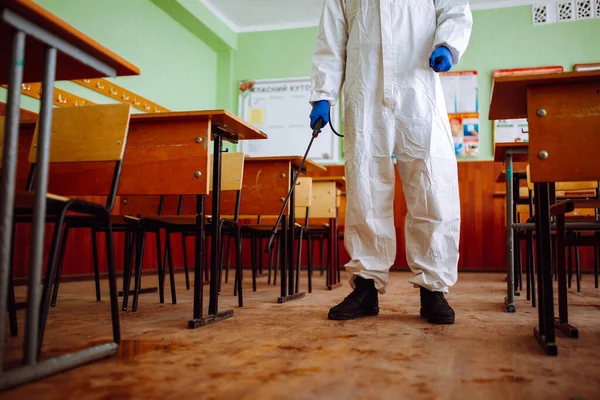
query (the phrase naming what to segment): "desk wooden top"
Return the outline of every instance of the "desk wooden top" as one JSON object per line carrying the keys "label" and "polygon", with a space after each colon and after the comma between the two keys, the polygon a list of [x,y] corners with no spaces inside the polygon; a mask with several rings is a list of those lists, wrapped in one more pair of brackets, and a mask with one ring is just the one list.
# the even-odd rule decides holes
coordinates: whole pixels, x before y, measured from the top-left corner
{"label": "desk wooden top", "polygon": [[[265,133],[244,121],[235,115],[225,110],[204,110],[200,111],[195,111],[173,112],[145,114],[131,114],[131,121],[181,121],[210,120],[212,124],[216,126],[238,140],[246,140],[267,139],[268,137]],[[227,136],[223,136],[225,140],[231,141]]]}
{"label": "desk wooden top", "polygon": [[584,83],[596,83],[600,82],[600,70],[595,71],[573,72],[508,76],[495,78],[493,84],[492,97],[489,114],[489,120],[527,118],[527,89],[533,86],[562,85]]}
{"label": "desk wooden top", "polygon": [[[245,161],[249,162],[266,161],[289,161],[294,167],[298,168],[300,166],[303,156],[273,156],[271,157],[246,157]],[[307,172],[320,171],[326,171],[326,168],[309,159],[305,161],[304,167]]]}
{"label": "desk wooden top", "polygon": [[514,142],[512,143],[496,143],[495,147],[494,160],[496,162],[504,162],[505,160],[506,151],[509,149],[515,149],[520,150],[525,152],[521,154],[513,154],[513,162],[528,162],[528,156],[529,142]]}
{"label": "desk wooden top", "polygon": [[[31,0],[0,0],[0,13],[7,9],[16,13],[45,30],[112,67],[116,70],[117,76],[134,75],[140,75],[140,69],[73,27]],[[58,51],[56,75],[56,80],[65,80],[82,79],[103,77],[103,74],[88,66]],[[40,82],[42,78],[44,45],[32,37],[27,35],[26,42],[25,66],[23,82]],[[0,60],[10,60],[11,36],[11,29],[6,23],[0,22]],[[8,62],[1,62],[0,67],[0,84],[8,84]]]}

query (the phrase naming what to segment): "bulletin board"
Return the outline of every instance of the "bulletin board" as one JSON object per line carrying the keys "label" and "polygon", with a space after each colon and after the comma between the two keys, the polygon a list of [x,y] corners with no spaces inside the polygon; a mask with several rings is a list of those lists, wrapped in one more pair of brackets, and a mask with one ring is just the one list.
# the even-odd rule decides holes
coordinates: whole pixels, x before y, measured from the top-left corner
{"label": "bulletin board", "polygon": [[[512,119],[508,120],[494,120],[494,143],[528,142],[528,123],[527,119]],[[564,71],[563,66],[546,66],[548,67],[527,68],[511,69],[495,70],[493,73],[493,78],[505,76],[525,75],[551,73],[559,73]]]}
{"label": "bulletin board", "polygon": [[440,74],[440,78],[444,94],[445,101],[450,123],[456,156],[469,157],[476,157],[479,153],[479,113],[478,90],[478,76],[477,71],[463,71],[459,72],[449,72]]}
{"label": "bulletin board", "polygon": [[[247,81],[240,83],[239,100],[239,117],[268,134],[268,139],[264,140],[240,141],[240,150],[249,156],[303,156],[310,140],[312,132],[309,117],[312,108],[309,102],[311,93],[311,77],[299,78]],[[323,164],[341,163],[340,139],[334,135],[328,125],[314,142],[309,155],[310,160]],[[331,122],[335,129],[339,132],[339,101],[331,110]]]}

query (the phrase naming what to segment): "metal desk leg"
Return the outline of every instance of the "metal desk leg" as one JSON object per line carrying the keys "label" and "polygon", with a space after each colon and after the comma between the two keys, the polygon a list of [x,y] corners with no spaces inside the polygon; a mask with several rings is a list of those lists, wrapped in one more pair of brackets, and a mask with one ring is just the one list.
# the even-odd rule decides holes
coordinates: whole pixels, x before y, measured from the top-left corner
{"label": "metal desk leg", "polygon": [[0,186],[0,293],[0,309],[2,313],[0,320],[0,373],[2,371],[5,330],[5,312],[7,304],[9,271],[11,267],[11,257],[13,222],[13,208],[14,202],[18,144],[21,88],[25,47],[25,36],[24,32],[14,31],[12,39],[12,52],[10,62],[6,117],[4,129],[4,137]]}
{"label": "metal desk leg", "polygon": [[39,309],[40,305],[40,286],[42,271],[42,264],[46,208],[46,202],[49,162],[50,133],[53,102],[52,104],[57,52],[53,47],[46,47],[45,56],[42,87],[36,162],[37,166],[36,177],[34,184],[34,191],[33,214],[28,287],[28,303],[24,347],[24,364],[28,365],[36,362],[37,354]]}
{"label": "metal desk leg", "polygon": [[537,212],[536,223],[537,244],[536,248],[538,265],[538,301],[539,327],[534,329],[534,333],[535,337],[548,355],[557,355],[558,350],[555,343],[553,291],[551,248],[551,224],[550,215],[549,192],[547,183],[536,183],[535,188],[536,208]]}
{"label": "metal desk leg", "polygon": [[565,215],[560,213],[557,217],[557,236],[556,248],[557,260],[556,260],[558,280],[558,296],[559,318],[555,318],[556,328],[570,338],[579,338],[578,329],[569,324],[568,319],[567,283],[567,278],[565,260]]}
{"label": "metal desk leg", "polygon": [[[233,316],[233,311],[227,311],[222,313],[203,316],[203,288],[204,284],[203,277],[205,245],[205,219],[204,215],[205,203],[205,195],[198,195],[196,199],[196,222],[195,245],[194,285],[193,312],[193,319],[188,322],[188,329],[195,329]],[[211,275],[211,283],[213,280],[213,275]]]}
{"label": "metal desk leg", "polygon": [[[218,308],[219,292],[218,294],[219,274],[219,238],[220,205],[222,145],[222,136],[217,132],[213,133],[214,141],[213,168],[213,178],[212,225],[210,279],[209,311],[207,316],[196,319],[196,313],[193,320],[187,325],[191,328],[195,328],[207,325],[233,316],[233,310],[229,310],[219,313]],[[196,287],[200,282],[195,275],[195,289],[194,302],[198,301]],[[196,305],[196,312],[201,312],[201,304]],[[196,266],[201,262],[196,258]],[[197,234],[197,245],[199,235]],[[198,250],[195,255],[198,257]],[[197,201],[197,208],[199,206]]]}
{"label": "metal desk leg", "polygon": [[506,179],[506,247],[507,269],[507,296],[505,300],[506,311],[511,312],[515,312],[516,310],[515,302],[514,273],[514,250],[513,211],[514,204],[513,193],[513,168],[512,155],[508,150],[505,157]]}

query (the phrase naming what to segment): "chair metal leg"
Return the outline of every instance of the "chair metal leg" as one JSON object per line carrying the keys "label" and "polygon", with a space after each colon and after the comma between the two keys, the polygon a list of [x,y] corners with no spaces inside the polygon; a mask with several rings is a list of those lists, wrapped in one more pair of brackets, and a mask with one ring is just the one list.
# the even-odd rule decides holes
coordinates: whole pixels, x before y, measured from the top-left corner
{"label": "chair metal leg", "polygon": [[300,228],[300,233],[298,241],[298,250],[296,267],[295,286],[295,293],[299,293],[299,284],[301,267],[302,255],[302,247],[304,230]]}
{"label": "chair metal leg", "polygon": [[186,234],[182,231],[181,236],[183,253],[184,265],[184,269],[186,286],[186,290],[190,290],[189,268],[188,263],[187,251],[186,238]]}
{"label": "chair metal leg", "polygon": [[324,276],[325,255],[325,253],[324,242],[325,238],[322,234],[319,239],[320,247],[319,245],[320,251],[320,276]]}
{"label": "chair metal leg", "polygon": [[312,283],[313,263],[313,247],[311,247],[311,241],[310,234],[307,234],[307,270],[308,288],[308,292],[312,294]]}
{"label": "chair metal leg", "polygon": [[526,284],[526,298],[529,302],[531,299],[531,280],[532,278],[530,272],[531,271],[530,264],[530,254],[529,237],[529,233],[525,231],[525,262]]}
{"label": "chair metal leg", "polygon": [[559,214],[556,218],[557,229],[556,232],[556,249],[557,259],[556,263],[557,267],[558,283],[558,301],[559,317],[555,321],[557,329],[565,334],[567,337],[574,338],[578,338],[578,330],[569,324],[568,317],[568,310],[567,287],[565,261],[565,214]]}
{"label": "chair metal leg", "polygon": [[135,253],[135,247],[136,239],[138,234],[137,229],[131,232],[126,232],[126,244],[125,249],[126,257],[126,264],[124,265],[123,284],[123,297],[122,312],[127,310],[130,292],[131,279],[133,270],[134,259]]}
{"label": "chair metal leg", "polygon": [[137,312],[140,291],[141,289],[141,281],[143,260],[145,244],[146,232],[142,229],[140,229],[136,243],[136,266],[135,270],[134,291],[132,306],[132,311]]}
{"label": "chair metal leg", "polygon": [[91,230],[92,253],[93,257],[94,277],[95,285],[96,299],[99,303],[101,300],[101,295],[100,280],[98,260],[97,236],[97,231],[94,229]]}
{"label": "chair metal leg", "polygon": [[576,231],[575,236],[575,247],[576,273],[576,277],[577,291],[580,292],[581,290],[581,275],[580,262],[579,247],[578,242],[579,238],[579,235]]}
{"label": "chair metal leg", "polygon": [[272,250],[269,254],[268,276],[268,285],[271,285],[273,268],[273,258],[274,254]]}
{"label": "chair metal leg", "polygon": [[162,245],[161,240],[161,232],[158,228],[155,233],[156,244],[157,260],[157,269],[159,292],[159,300],[161,304],[164,304],[164,264],[162,261],[162,254],[161,249]]}
{"label": "chair metal leg", "polygon": [[64,232],[61,240],[60,247],[60,251],[58,261],[58,266],[55,278],[54,279],[54,287],[51,301],[51,305],[53,308],[56,304],[62,270],[64,257],[65,252],[67,243],[69,228],[68,224],[64,228]]}
{"label": "chair metal leg", "polygon": [[115,343],[120,343],[120,330],[118,306],[118,299],[116,275],[115,263],[114,246],[112,228],[112,224],[110,218],[110,214],[106,211],[106,221],[107,225],[106,236],[106,241],[107,261],[108,267],[109,289],[111,308],[111,316],[113,332],[113,339]]}
{"label": "chair metal leg", "polygon": [[528,263],[530,267],[531,283],[531,295],[532,307],[536,307],[537,305],[536,283],[535,260],[535,252],[534,245],[533,232],[529,230],[528,234],[529,238],[529,250],[530,258]]}
{"label": "chair metal leg", "polygon": [[171,294],[172,300],[172,304],[177,304],[176,295],[175,280],[173,267],[172,252],[172,248],[171,244],[170,235],[171,235],[169,231],[167,231],[166,240],[166,252],[168,252],[168,260],[170,280]]}
{"label": "chair metal leg", "polygon": [[252,263],[251,261],[252,275],[252,281],[253,291],[255,292],[257,291],[256,276],[256,267],[257,269],[256,260],[256,241],[255,237],[251,237],[251,255]]}
{"label": "chair metal leg", "polygon": [[257,243],[257,249],[258,263],[259,273],[262,277],[263,273],[263,267],[264,259],[262,250],[263,248],[263,242],[262,238],[258,238]]}
{"label": "chair metal leg", "polygon": [[572,284],[573,269],[572,268],[572,253],[573,241],[574,241],[573,237],[572,232],[567,233],[568,245],[568,288],[571,288]]}
{"label": "chair metal leg", "polygon": [[279,243],[279,239],[277,237],[276,242],[277,240],[276,249],[276,254],[274,262],[273,284],[273,285],[277,287],[277,282],[278,272],[280,260],[280,251],[281,247]]}
{"label": "chair metal leg", "polygon": [[243,307],[243,298],[242,279],[243,275],[242,266],[242,249],[241,245],[242,241],[240,232],[238,230],[235,235],[236,259],[236,275],[234,285],[237,289],[238,303],[239,307]]}
{"label": "chair metal leg", "polygon": [[[218,260],[219,260],[219,276],[218,287],[218,291],[219,295],[221,293],[222,283],[222,279],[224,263],[225,255],[225,251],[226,245],[225,247],[226,238],[225,238],[221,236],[220,245],[220,256]],[[219,230],[221,231],[221,227]]]}
{"label": "chair metal leg", "polygon": [[596,232],[594,236],[595,236],[594,255],[594,270],[595,288],[597,289],[599,285],[599,280],[600,258],[600,232]]}
{"label": "chair metal leg", "polygon": [[126,286],[127,266],[130,258],[129,257],[129,251],[130,233],[132,232],[125,230],[127,231],[123,232],[124,236],[124,243],[123,270],[122,289],[124,295],[125,293]]}
{"label": "chair metal leg", "polygon": [[[311,265],[314,265],[314,257],[316,245],[317,241],[315,240],[314,239],[311,243],[311,256],[312,258],[310,259]],[[310,240],[310,237],[311,235],[308,236]]]}
{"label": "chair metal leg", "polygon": [[515,231],[514,236],[514,252],[513,252],[515,260],[514,265],[514,272],[515,276],[514,285],[515,295],[520,295],[519,290],[520,292],[520,285],[522,290],[522,285],[521,280],[522,282],[521,274],[522,276],[521,267],[521,255],[520,238],[520,233]]}
{"label": "chair metal leg", "polygon": [[227,251],[226,253],[225,270],[226,270],[225,275],[225,281],[226,285],[228,283],[230,266],[231,254],[231,241],[232,237],[231,236],[227,236],[225,241],[226,241],[225,247]]}

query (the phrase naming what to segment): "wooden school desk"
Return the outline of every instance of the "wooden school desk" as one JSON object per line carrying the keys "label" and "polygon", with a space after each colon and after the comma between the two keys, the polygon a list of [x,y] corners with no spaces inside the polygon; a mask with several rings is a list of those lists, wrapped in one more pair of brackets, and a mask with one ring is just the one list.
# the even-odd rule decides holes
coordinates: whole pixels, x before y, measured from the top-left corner
{"label": "wooden school desk", "polygon": [[[537,339],[548,355],[556,355],[555,330],[551,259],[551,212],[561,219],[561,211],[550,207],[550,190],[554,182],[600,180],[600,157],[598,152],[600,119],[600,71],[590,71],[504,77],[495,78],[489,117],[493,120],[500,119],[528,118],[530,139],[529,150],[531,154],[530,160],[531,181],[535,183],[537,256],[538,272],[538,301],[539,325],[534,331]],[[563,318],[566,311],[566,286],[564,270],[564,248],[557,258],[558,264],[560,326],[568,330],[568,321]],[[505,155],[507,162],[507,181],[510,174],[510,155]],[[507,201],[511,199],[509,186],[507,182]],[[507,223],[511,221],[509,210],[507,206]],[[507,226],[507,239],[512,239],[512,229],[509,235]],[[525,147],[519,150],[523,155]],[[509,293],[512,285],[509,281]],[[559,243],[557,252],[561,251]]]}
{"label": "wooden school desk", "polygon": [[[302,157],[298,156],[278,156],[274,157],[246,157],[244,180],[244,187],[249,189],[243,192],[241,213],[255,215],[278,215],[289,190],[295,174],[316,171],[323,171],[327,169],[312,161],[307,159],[302,170],[299,169]],[[281,229],[287,231],[287,235],[283,235],[283,240],[281,256],[281,293],[277,302],[281,303],[303,297],[306,295],[297,291],[294,278],[295,268],[294,250],[295,234],[295,204],[294,193],[292,193],[288,206],[283,215]],[[260,175],[276,175],[279,170],[279,179],[268,181],[262,186],[252,188],[253,183],[257,186]]]}
{"label": "wooden school desk", "polygon": [[[225,110],[209,110],[207,111],[173,112],[152,114],[136,114],[132,116],[132,123],[139,121],[155,122],[163,127],[161,134],[169,135],[170,124],[179,125],[193,119],[204,119],[208,121],[213,141],[213,151],[212,202],[212,215],[213,221],[220,221],[220,215],[221,162],[222,144],[224,140],[237,144],[239,140],[258,140],[267,138],[266,134]],[[196,328],[233,316],[233,310],[218,313],[218,281],[219,272],[218,259],[220,240],[218,233],[218,224],[214,222],[213,227],[211,246],[210,285],[210,295],[208,315],[202,316],[202,297],[203,287],[202,280],[197,277],[202,277],[202,271],[197,271],[204,261],[200,251],[202,234],[200,228],[196,235],[196,258],[195,262],[196,274],[194,280],[194,306],[193,317],[188,324],[190,328]],[[203,218],[204,207],[197,203],[197,209],[202,211],[197,215]],[[198,139],[200,144],[204,140],[200,135]]]}
{"label": "wooden school desk", "polygon": [[[83,34],[30,0],[0,0],[0,84],[8,84],[0,192],[0,310],[6,309],[15,190],[16,159],[19,125],[20,92],[22,82],[42,82],[42,92],[40,114],[40,132],[38,142],[37,165],[32,234],[29,274],[27,318],[23,356],[24,367],[3,374],[0,380],[0,388],[14,386],[77,366],[103,357],[115,355],[117,351],[117,343],[96,346],[79,352],[38,363],[37,349],[40,288],[42,268],[46,189],[48,170],[48,148],[50,132],[53,89],[55,80],[65,80],[139,74],[139,69]],[[4,323],[0,327],[0,370],[3,358]]]}

